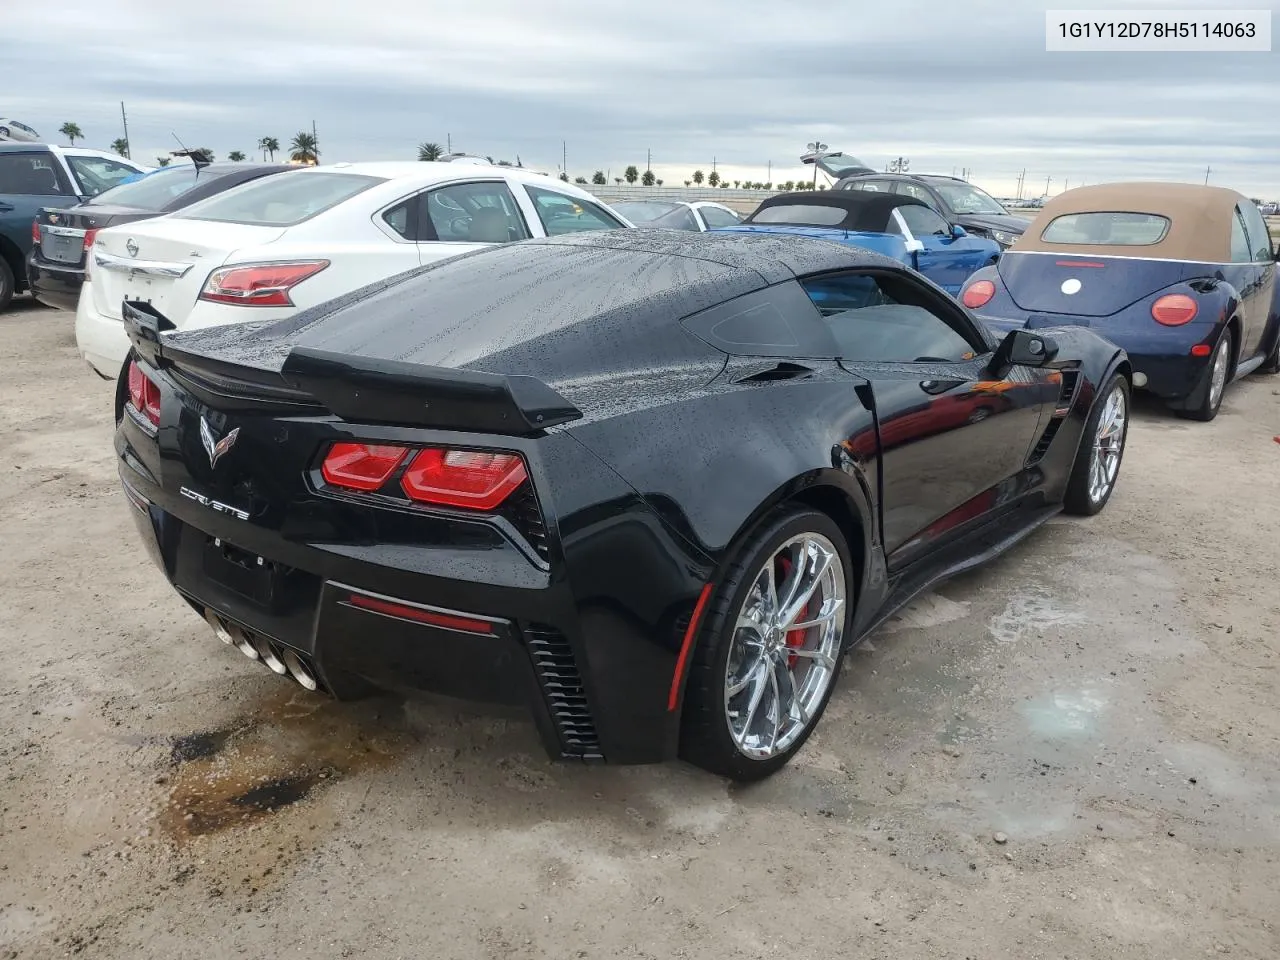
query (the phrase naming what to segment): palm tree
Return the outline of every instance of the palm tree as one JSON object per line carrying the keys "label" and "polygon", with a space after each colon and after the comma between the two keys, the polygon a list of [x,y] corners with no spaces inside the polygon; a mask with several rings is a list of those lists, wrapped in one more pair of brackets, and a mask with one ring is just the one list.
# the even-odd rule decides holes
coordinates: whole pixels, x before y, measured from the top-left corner
{"label": "palm tree", "polygon": [[691,186],[692,181],[690,180],[685,180],[683,185],[687,188]]}
{"label": "palm tree", "polygon": [[763,183],[763,189],[767,191],[772,191],[774,185],[770,182]]}
{"label": "palm tree", "polygon": [[444,154],[444,150],[438,143],[432,142],[424,142],[419,144],[418,149],[418,160],[429,162],[438,161]]}
{"label": "palm tree", "polygon": [[707,178],[708,185],[715,188],[720,182],[720,178],[719,173],[713,170]]}
{"label": "palm tree", "polygon": [[71,146],[74,146],[76,139],[83,139],[83,133],[77,124],[73,122],[67,122],[60,127],[59,132],[67,138]]}
{"label": "palm tree", "polygon": [[317,148],[316,139],[311,133],[303,131],[296,134],[290,143],[291,155],[292,160],[313,164],[317,162]]}
{"label": "palm tree", "polygon": [[591,182],[595,185],[603,185],[607,184],[607,179],[605,173],[602,171],[598,170],[593,173]]}
{"label": "palm tree", "polygon": [[158,166],[163,167],[168,166],[171,161],[171,157],[157,157],[157,162]]}
{"label": "palm tree", "polygon": [[559,179],[564,182],[569,182],[569,177],[567,172],[562,171],[559,176]]}
{"label": "palm tree", "polygon": [[646,170],[641,179],[642,184],[647,187],[652,187],[656,180],[655,176],[651,170]]}
{"label": "palm tree", "polygon": [[695,170],[692,176],[692,179],[695,184],[700,186],[703,182],[704,178],[704,173],[700,170]]}
{"label": "palm tree", "polygon": [[615,184],[620,186],[623,181],[623,178],[621,177],[616,177],[615,180]]}
{"label": "palm tree", "polygon": [[[743,181],[734,181],[733,184],[735,189],[738,189],[741,185]],[[749,182],[747,185],[747,189],[751,189],[751,185]]]}
{"label": "palm tree", "polygon": [[129,145],[126,139],[122,137],[114,140],[111,144],[111,149],[119,155],[124,157],[128,156]]}
{"label": "palm tree", "polygon": [[258,148],[263,150],[264,160],[267,160],[269,154],[271,160],[274,160],[274,154],[281,148],[278,139],[273,137],[263,137],[258,142]]}
{"label": "palm tree", "polygon": [[656,179],[656,184],[659,188],[660,187],[662,186],[664,181],[661,179]]}
{"label": "palm tree", "polygon": [[229,152],[228,156],[228,160],[235,162],[241,162],[246,159],[246,155],[242,152],[238,150]]}
{"label": "palm tree", "polygon": [[587,185],[588,181],[585,177],[579,176],[574,178],[574,183],[580,185]]}
{"label": "palm tree", "polygon": [[624,176],[629,185],[633,185],[640,176],[637,166],[629,165],[624,172]]}

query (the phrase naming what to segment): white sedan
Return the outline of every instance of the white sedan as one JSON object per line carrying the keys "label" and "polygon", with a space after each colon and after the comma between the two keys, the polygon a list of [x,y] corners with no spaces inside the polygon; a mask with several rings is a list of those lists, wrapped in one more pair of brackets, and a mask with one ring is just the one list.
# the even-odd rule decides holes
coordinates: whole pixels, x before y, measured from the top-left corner
{"label": "white sedan", "polygon": [[426,264],[493,244],[582,231],[632,227],[581,188],[518,168],[446,162],[342,163],[305,168],[250,182],[166,216],[98,231],[78,304],[75,333],[80,354],[101,376],[117,378],[130,347],[120,316],[123,300],[146,301],[179,329],[283,318],[363,286]]}
{"label": "white sedan", "polygon": [[635,224],[647,227],[675,229],[702,232],[719,227],[733,226],[742,223],[742,217],[737,212],[722,204],[710,201],[672,201],[651,199],[619,201],[611,204],[611,208]]}

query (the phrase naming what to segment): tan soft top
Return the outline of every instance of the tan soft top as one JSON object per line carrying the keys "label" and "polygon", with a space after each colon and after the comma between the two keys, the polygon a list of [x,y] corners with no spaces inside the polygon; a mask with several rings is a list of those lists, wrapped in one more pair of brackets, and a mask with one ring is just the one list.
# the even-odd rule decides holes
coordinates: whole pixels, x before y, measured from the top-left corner
{"label": "tan soft top", "polygon": [[[1230,263],[1231,223],[1236,203],[1249,201],[1236,191],[1227,188],[1180,183],[1132,182],[1080,187],[1063,192],[1046,203],[1028,230],[1010,247],[1010,252],[1042,252],[1123,256],[1219,263]],[[1156,244],[1132,245],[1081,243],[1044,243],[1040,235],[1058,216],[1091,212],[1131,213],[1159,215],[1170,219],[1170,227],[1162,240]]]}

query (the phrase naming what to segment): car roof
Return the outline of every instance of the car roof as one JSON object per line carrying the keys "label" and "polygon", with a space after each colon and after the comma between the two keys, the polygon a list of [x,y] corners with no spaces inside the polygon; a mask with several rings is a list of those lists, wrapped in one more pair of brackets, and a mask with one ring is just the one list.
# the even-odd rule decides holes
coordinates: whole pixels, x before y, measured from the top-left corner
{"label": "car roof", "polygon": [[582,188],[547,175],[533,172],[524,168],[485,164],[421,161],[376,161],[372,162],[346,162],[297,168],[300,174],[309,174],[330,172],[347,173],[403,182],[419,182],[424,184],[454,180],[472,180],[486,176],[505,177],[537,185],[543,184],[563,192],[590,197]]}
{"label": "car roof", "polygon": [[750,224],[760,212],[773,207],[797,205],[806,206],[829,206],[845,211],[845,217],[837,224],[830,224],[834,228],[858,231],[881,232],[892,210],[907,206],[929,206],[925,201],[909,195],[870,191],[807,191],[776,195],[763,201],[746,221]]}
{"label": "car roof", "polygon": [[52,151],[52,147],[48,144],[23,141],[7,141],[0,141],[0,152],[30,152],[34,150],[47,150]]}
{"label": "car roof", "polygon": [[[1047,201],[1030,229],[1010,247],[1011,252],[1092,253],[1212,263],[1231,262],[1231,226],[1236,204],[1249,201],[1242,194],[1225,187],[1171,182],[1128,182],[1085,186],[1065,191]],[[1041,239],[1045,230],[1059,217],[1083,213],[1127,213],[1163,216],[1171,222],[1160,242],[1140,246],[1088,243],[1047,243]]]}

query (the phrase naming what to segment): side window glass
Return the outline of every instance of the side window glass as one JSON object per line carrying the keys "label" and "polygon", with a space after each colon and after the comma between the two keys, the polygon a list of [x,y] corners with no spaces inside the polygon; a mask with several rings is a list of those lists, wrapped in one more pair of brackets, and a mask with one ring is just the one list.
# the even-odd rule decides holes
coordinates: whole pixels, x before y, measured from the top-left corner
{"label": "side window glass", "polygon": [[416,235],[416,208],[420,197],[415,196],[400,203],[385,212],[382,216],[383,221],[394,231],[405,240],[414,240]]}
{"label": "side window glass", "polygon": [[1232,219],[1231,232],[1231,262],[1242,263],[1252,262],[1254,258],[1252,246],[1246,231],[1242,214],[1238,205]]}
{"label": "side window glass", "polygon": [[934,235],[941,235],[945,236],[950,234],[949,225],[942,217],[930,208],[916,205],[906,205],[898,208],[898,212],[914,236],[919,237]]}
{"label": "side window glass", "polygon": [[552,236],[588,231],[621,229],[623,224],[597,204],[578,198],[526,184],[525,188],[533,202],[546,234]]}
{"label": "side window glass", "polygon": [[927,190],[917,184],[904,181],[898,181],[895,185],[895,192],[916,198],[928,204],[932,207],[935,204],[933,198]]}
{"label": "side window glass", "polygon": [[0,155],[0,193],[20,195],[51,196],[65,195],[67,191],[62,186],[61,179],[55,171],[52,157],[48,154],[9,153]]}
{"label": "side window glass", "polygon": [[432,190],[426,194],[419,211],[418,239],[471,243],[503,243],[525,239],[530,235],[513,197],[505,182],[481,182],[453,184]]}
{"label": "side window glass", "polygon": [[731,355],[805,359],[834,359],[838,351],[829,329],[811,300],[798,282],[790,281],[753,292],[688,317],[682,322],[688,331],[713,347]]}
{"label": "side window glass", "polygon": [[733,214],[715,207],[704,207],[699,208],[703,218],[709,228],[732,226],[737,224],[741,221]]}
{"label": "side window glass", "polygon": [[1274,250],[1267,225],[1258,207],[1253,203],[1239,205],[1243,210],[1244,222],[1253,252],[1253,261],[1258,262],[1265,262],[1272,261],[1274,257]]}
{"label": "side window glass", "polygon": [[907,279],[890,275],[862,274],[844,274],[803,281],[803,288],[817,307],[836,345],[839,359],[856,362],[962,362],[973,358],[979,351],[937,311],[930,295]]}

